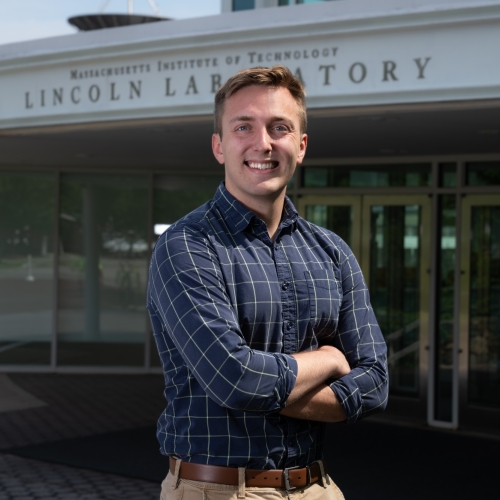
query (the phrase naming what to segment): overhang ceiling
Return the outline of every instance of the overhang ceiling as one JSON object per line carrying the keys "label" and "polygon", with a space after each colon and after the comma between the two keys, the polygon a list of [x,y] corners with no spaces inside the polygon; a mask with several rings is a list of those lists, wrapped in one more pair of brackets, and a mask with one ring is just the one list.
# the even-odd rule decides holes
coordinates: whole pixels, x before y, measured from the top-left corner
{"label": "overhang ceiling", "polygon": [[[396,107],[344,110],[312,110],[309,119],[309,144],[306,158],[310,162],[327,159],[369,158],[373,159],[393,157],[475,155],[500,153],[500,110],[498,101],[469,104],[463,103],[439,109],[434,105],[428,110],[425,105],[406,107]],[[211,167],[218,168],[211,151],[212,119],[206,117],[148,122],[129,122],[125,124],[104,124],[17,131],[0,131],[0,168],[36,167],[46,169],[116,168],[131,169],[194,169]]]}

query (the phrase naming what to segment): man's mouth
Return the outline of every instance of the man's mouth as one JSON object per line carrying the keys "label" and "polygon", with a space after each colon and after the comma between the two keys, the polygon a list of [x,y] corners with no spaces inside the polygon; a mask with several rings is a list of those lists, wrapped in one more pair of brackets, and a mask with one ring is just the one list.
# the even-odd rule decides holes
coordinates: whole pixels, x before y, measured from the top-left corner
{"label": "man's mouth", "polygon": [[244,164],[253,169],[264,170],[268,170],[276,168],[279,164],[279,162],[275,161],[256,162],[254,161],[245,161]]}

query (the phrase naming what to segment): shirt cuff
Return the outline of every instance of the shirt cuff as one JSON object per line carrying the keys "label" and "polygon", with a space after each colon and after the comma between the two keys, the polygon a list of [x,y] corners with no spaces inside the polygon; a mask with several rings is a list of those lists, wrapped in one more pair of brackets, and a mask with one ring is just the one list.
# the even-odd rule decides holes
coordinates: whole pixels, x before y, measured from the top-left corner
{"label": "shirt cuff", "polygon": [[277,411],[285,408],[287,400],[295,385],[298,372],[298,365],[296,360],[292,355],[281,354],[274,354],[277,362],[278,370],[278,379],[274,390],[276,395],[274,408],[269,411]]}
{"label": "shirt cuff", "polygon": [[330,388],[332,389],[345,412],[347,418],[346,423],[350,424],[356,422],[361,415],[363,402],[361,392],[353,377],[348,374],[330,384]]}

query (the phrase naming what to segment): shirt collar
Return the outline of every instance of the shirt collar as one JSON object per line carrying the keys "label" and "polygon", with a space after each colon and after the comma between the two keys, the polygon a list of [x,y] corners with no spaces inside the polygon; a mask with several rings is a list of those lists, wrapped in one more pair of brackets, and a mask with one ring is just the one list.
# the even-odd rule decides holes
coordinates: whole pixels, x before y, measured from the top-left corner
{"label": "shirt collar", "polygon": [[[228,225],[234,234],[238,233],[246,229],[252,223],[261,222],[256,215],[245,207],[229,193],[225,186],[224,182],[221,182],[214,196],[214,201],[224,214]],[[283,228],[291,225],[297,220],[298,214],[294,206],[288,197],[285,198],[282,220],[280,226]]]}

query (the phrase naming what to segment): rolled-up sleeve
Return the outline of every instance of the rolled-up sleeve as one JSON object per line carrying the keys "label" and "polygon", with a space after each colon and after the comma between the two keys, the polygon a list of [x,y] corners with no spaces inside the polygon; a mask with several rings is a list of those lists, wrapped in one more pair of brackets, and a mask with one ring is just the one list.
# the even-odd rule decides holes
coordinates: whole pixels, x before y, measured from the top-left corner
{"label": "rolled-up sleeve", "polygon": [[387,352],[386,344],[375,317],[370,301],[369,293],[357,261],[348,246],[342,241],[341,252],[342,256],[340,267],[342,279],[343,298],[339,314],[338,334],[335,339],[335,346],[345,354],[352,370],[349,374],[333,382],[330,386],[335,393],[343,408],[347,417],[347,422],[352,423],[371,414],[381,411],[386,407],[388,394]]}
{"label": "rolled-up sleeve", "polygon": [[242,335],[235,311],[228,296],[216,253],[208,238],[192,227],[173,227],[158,239],[151,261],[148,295],[148,307],[171,339],[186,365],[208,396],[221,407],[246,411],[272,412],[283,408],[287,399],[295,384],[297,373],[297,363],[293,357],[285,354],[258,351],[250,348]]}

